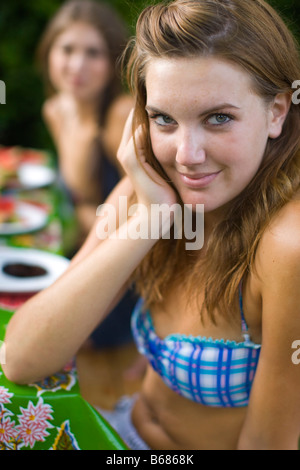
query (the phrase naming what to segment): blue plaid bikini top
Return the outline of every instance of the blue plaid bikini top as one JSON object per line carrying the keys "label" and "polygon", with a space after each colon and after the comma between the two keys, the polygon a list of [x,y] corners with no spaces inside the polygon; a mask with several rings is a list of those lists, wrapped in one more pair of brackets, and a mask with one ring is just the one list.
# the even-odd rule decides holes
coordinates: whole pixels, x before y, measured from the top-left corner
{"label": "blue plaid bikini top", "polygon": [[252,342],[248,333],[248,328],[244,318],[241,291],[240,289],[240,301],[242,324],[242,330],[244,341],[238,343],[234,341],[208,338],[200,336],[196,337],[179,334],[172,334],[161,340],[156,334],[151,316],[148,310],[143,309],[143,299],[139,300],[133,312],[131,325],[134,338],[139,352],[147,357],[155,371],[159,374],[166,385],[180,395],[203,405],[215,407],[240,407],[247,406],[259,358],[261,346]]}

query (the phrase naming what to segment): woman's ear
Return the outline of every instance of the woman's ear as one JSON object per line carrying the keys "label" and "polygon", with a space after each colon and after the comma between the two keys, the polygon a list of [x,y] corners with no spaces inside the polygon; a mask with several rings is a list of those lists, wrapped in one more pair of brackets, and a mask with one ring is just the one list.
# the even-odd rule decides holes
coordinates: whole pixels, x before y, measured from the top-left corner
{"label": "woman's ear", "polygon": [[277,94],[269,109],[270,116],[269,131],[269,137],[274,139],[280,136],[282,131],[283,126],[291,105],[291,95],[288,93],[281,93]]}

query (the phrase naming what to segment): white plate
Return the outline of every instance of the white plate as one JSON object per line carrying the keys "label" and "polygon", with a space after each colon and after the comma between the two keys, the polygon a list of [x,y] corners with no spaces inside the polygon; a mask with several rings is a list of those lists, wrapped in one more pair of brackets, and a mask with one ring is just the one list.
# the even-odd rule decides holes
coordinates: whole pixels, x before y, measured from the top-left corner
{"label": "white plate", "polygon": [[18,170],[18,179],[22,187],[29,189],[34,189],[44,187],[54,183],[56,176],[56,172],[52,169],[41,165],[26,163],[21,164]]}
{"label": "white plate", "polygon": [[[26,249],[20,248],[0,247],[0,291],[10,293],[22,293],[37,292],[48,287],[55,282],[56,279],[62,275],[69,265],[69,260],[63,257],[39,250]],[[36,266],[45,270],[48,274],[34,277],[18,277],[7,274],[2,269],[9,264],[20,264],[28,266]]]}
{"label": "white plate", "polygon": [[48,219],[48,215],[45,210],[28,203],[20,202],[16,201],[16,214],[21,220],[17,222],[5,223],[0,223],[0,235],[15,235],[33,232],[42,228],[47,224]]}

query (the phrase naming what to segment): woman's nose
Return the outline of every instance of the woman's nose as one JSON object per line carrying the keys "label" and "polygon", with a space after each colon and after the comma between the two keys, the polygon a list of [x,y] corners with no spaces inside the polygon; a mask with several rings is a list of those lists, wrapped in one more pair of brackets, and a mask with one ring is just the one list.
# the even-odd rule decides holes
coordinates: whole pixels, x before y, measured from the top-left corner
{"label": "woman's nose", "polygon": [[178,164],[187,166],[190,165],[202,163],[204,162],[206,158],[205,143],[204,138],[198,130],[198,132],[194,131],[194,132],[188,131],[190,132],[183,132],[179,135],[178,139],[177,148],[176,160]]}
{"label": "woman's nose", "polygon": [[79,71],[84,68],[86,60],[85,59],[85,55],[80,53],[76,53],[71,56],[69,60],[69,67],[72,71],[76,72]]}

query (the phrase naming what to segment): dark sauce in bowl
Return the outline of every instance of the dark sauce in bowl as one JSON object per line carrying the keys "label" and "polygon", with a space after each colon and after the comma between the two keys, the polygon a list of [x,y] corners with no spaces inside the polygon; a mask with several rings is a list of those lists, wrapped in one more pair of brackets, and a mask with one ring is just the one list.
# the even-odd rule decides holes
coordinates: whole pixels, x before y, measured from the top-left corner
{"label": "dark sauce in bowl", "polygon": [[4,273],[10,276],[16,277],[19,278],[28,278],[46,276],[47,272],[43,267],[19,263],[10,263],[5,265],[4,265],[2,269]]}

